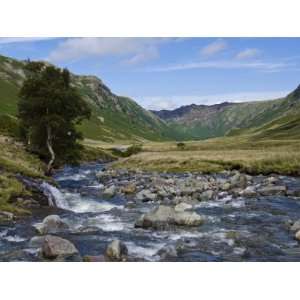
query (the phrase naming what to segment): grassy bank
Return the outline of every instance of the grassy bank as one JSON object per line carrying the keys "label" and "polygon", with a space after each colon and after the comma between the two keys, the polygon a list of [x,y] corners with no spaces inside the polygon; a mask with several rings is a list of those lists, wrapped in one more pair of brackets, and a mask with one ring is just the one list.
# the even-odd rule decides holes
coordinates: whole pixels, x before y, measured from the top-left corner
{"label": "grassy bank", "polygon": [[36,178],[44,178],[44,165],[38,158],[33,155],[26,152],[22,144],[17,142],[11,138],[4,136],[0,136],[0,211],[6,211],[21,215],[27,214],[31,213],[27,209],[23,207],[21,201],[16,201],[19,197],[20,199],[30,197],[30,193],[20,181],[16,179],[16,174],[20,174]]}
{"label": "grassy bank", "polygon": [[258,140],[252,139],[246,136],[240,137],[228,137],[211,139],[204,141],[194,141],[184,143],[184,147],[179,148],[175,142],[157,143],[146,143],[143,147],[143,152],[133,156],[121,160],[115,163],[114,167],[119,168],[140,169],[154,171],[183,172],[188,171],[198,171],[207,173],[218,172],[225,170],[236,169],[253,174],[264,174],[275,173],[295,175],[300,175],[300,140]]}

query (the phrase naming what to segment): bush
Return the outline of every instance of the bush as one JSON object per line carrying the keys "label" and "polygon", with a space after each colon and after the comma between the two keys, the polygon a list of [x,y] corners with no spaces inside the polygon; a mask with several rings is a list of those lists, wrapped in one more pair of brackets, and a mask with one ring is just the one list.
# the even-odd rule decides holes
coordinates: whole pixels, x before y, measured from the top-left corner
{"label": "bush", "polygon": [[177,148],[181,150],[185,149],[186,145],[186,144],[182,142],[178,142],[177,144]]}
{"label": "bush", "polygon": [[0,134],[2,134],[13,137],[18,138],[20,135],[19,127],[19,123],[17,119],[15,117],[5,114],[1,115],[0,116]]}
{"label": "bush", "polygon": [[132,155],[136,154],[142,151],[142,145],[138,144],[133,144],[135,145],[132,145],[127,148],[112,148],[111,150],[113,155],[120,157],[128,157]]}

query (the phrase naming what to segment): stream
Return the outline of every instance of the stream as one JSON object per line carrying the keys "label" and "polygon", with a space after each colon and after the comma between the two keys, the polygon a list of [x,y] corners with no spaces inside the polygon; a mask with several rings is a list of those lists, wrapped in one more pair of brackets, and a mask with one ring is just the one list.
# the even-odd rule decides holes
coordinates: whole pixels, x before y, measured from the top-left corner
{"label": "stream", "polygon": [[[290,224],[300,218],[300,199],[295,197],[280,196],[249,198],[239,198],[228,201],[201,201],[193,210],[204,216],[206,220],[203,225],[195,227],[180,227],[169,230],[159,230],[138,228],[134,227],[135,221],[143,214],[152,210],[158,205],[153,202],[140,202],[132,207],[126,205],[127,199],[123,196],[117,195],[110,199],[103,198],[100,193],[101,185],[95,174],[106,165],[100,164],[87,164],[79,167],[67,167],[57,172],[54,176],[59,188],[43,183],[42,187],[49,200],[49,204],[56,204],[59,209],[51,207],[40,211],[27,218],[9,225],[0,225],[0,261],[40,261],[39,246],[35,244],[34,238],[37,234],[34,225],[42,221],[44,217],[50,214],[57,214],[68,224],[70,229],[58,235],[72,242],[79,251],[82,257],[86,255],[95,256],[103,254],[108,243],[115,239],[119,239],[127,246],[130,260],[135,261],[300,261],[300,251],[299,242],[294,239],[294,234],[290,230]],[[289,185],[300,186],[300,178],[282,176],[282,181]]]}

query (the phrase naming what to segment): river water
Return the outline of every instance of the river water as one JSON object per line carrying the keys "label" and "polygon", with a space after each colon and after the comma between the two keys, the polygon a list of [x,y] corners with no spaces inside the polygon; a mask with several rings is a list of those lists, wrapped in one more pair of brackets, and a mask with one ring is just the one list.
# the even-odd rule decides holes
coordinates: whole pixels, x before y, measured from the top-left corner
{"label": "river water", "polygon": [[[13,224],[0,226],[0,261],[39,261],[39,246],[34,243],[33,237],[38,236],[33,225],[42,221],[45,216],[51,214],[58,214],[70,226],[69,230],[58,235],[69,240],[76,246],[82,256],[89,255],[95,256],[103,254],[108,243],[114,239],[118,239],[125,243],[128,249],[130,260],[137,261],[300,261],[300,247],[289,228],[291,223],[300,218],[300,200],[292,197],[280,196],[230,199],[199,202],[195,209],[200,214],[205,216],[205,224],[194,228],[183,227],[170,230],[157,230],[134,228],[134,223],[142,214],[150,211],[155,207],[156,203],[138,203],[133,207],[127,207],[125,198],[118,196],[108,200],[101,197],[100,191],[101,185],[94,174],[104,167],[100,164],[89,164],[79,167],[68,167],[56,173],[54,177],[59,187],[56,188],[45,183],[43,187],[49,197],[50,201],[55,202],[60,209],[44,209],[30,217]],[[300,185],[300,178],[282,177],[286,185]]]}

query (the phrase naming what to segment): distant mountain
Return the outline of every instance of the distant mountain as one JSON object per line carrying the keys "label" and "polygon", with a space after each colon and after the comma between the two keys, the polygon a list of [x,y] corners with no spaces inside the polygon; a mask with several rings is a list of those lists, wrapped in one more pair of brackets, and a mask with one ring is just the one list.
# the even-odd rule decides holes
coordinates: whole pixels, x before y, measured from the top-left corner
{"label": "distant mountain", "polygon": [[225,102],[220,104],[210,105],[193,105],[183,106],[174,110],[151,111],[166,122],[177,132],[177,136],[183,139],[202,139],[227,135],[232,131],[239,132],[247,128],[258,127],[278,118],[291,114],[300,113],[300,85],[295,91],[283,98],[274,100],[239,103],[233,103]]}
{"label": "distant mountain", "polygon": [[[90,120],[84,122],[81,128],[86,138],[106,140],[106,141],[119,140],[141,140],[145,139],[150,140],[164,140],[172,138],[172,132],[165,122],[152,113],[144,109],[133,100],[129,98],[115,95],[110,90],[100,79],[94,76],[80,76],[72,74],[72,84],[77,87],[84,99],[89,103],[92,110],[92,116]],[[24,69],[26,62],[13,59],[8,57],[0,56],[0,114],[7,114],[12,116],[16,116],[17,110],[18,92],[26,76]]]}

